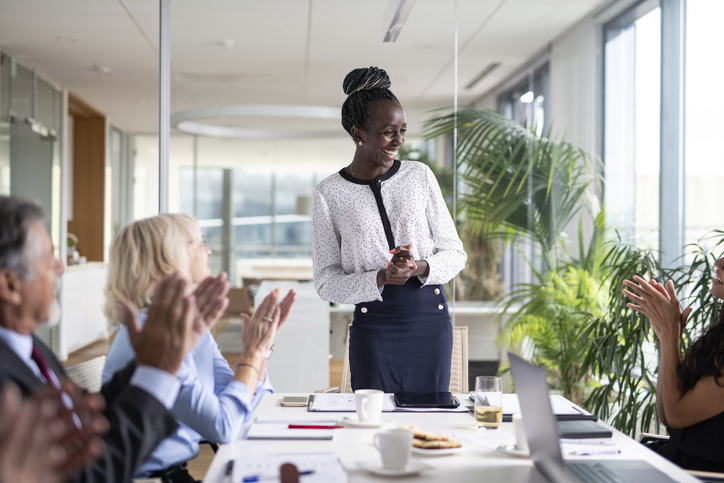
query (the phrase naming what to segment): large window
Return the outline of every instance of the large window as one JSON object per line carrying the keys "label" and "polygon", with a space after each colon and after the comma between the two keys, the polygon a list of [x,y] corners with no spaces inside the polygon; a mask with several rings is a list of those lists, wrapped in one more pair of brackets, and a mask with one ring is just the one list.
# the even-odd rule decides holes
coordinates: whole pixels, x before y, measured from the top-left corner
{"label": "large window", "polygon": [[625,240],[641,246],[658,250],[659,244],[660,125],[661,73],[661,10],[655,3],[648,2],[623,15],[605,27],[605,81],[604,102],[605,106],[604,149],[606,182],[605,189],[605,205],[608,224],[619,231]]}
{"label": "large window", "polygon": [[243,277],[246,265],[257,263],[264,259],[311,259],[311,197],[316,178],[314,173],[305,172],[283,171],[180,167],[179,172],[180,192],[185,194],[179,197],[179,211],[195,215],[206,239],[207,245],[213,252],[210,263],[213,272],[228,271],[233,280]]}
{"label": "large window", "polygon": [[[523,125],[530,127],[540,136],[547,135],[549,128],[550,120],[546,115],[549,103],[549,67],[547,63],[536,69],[531,69],[530,73],[521,79],[512,82],[514,86],[498,96],[498,109],[501,114]],[[510,292],[519,284],[533,282],[533,271],[528,261],[531,261],[537,270],[543,270],[543,260],[535,251],[535,245],[522,239],[521,242],[506,247],[502,254],[499,269],[505,292]]]}
{"label": "large window", "polygon": [[724,151],[719,144],[724,128],[724,96],[719,92],[721,81],[724,77],[724,65],[721,60],[721,52],[724,47],[724,31],[721,27],[721,20],[724,16],[724,2],[720,0],[688,0],[686,15],[685,125],[685,242],[692,243],[714,229],[724,229],[724,211],[720,200],[724,178]]}

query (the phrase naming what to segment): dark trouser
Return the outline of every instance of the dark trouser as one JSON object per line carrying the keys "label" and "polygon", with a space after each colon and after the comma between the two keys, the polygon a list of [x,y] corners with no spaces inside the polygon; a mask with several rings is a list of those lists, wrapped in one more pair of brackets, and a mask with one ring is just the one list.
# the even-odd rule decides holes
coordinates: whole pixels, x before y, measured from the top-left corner
{"label": "dark trouser", "polygon": [[150,476],[152,478],[161,478],[163,483],[199,483],[199,481],[194,479],[188,472],[187,467],[187,463],[183,463],[183,464],[170,467],[166,469],[153,472]]}
{"label": "dark trouser", "polygon": [[383,300],[356,304],[353,323],[350,329],[350,344],[349,353],[352,389],[380,389],[386,392],[431,392],[448,391],[449,387],[452,347],[452,326],[447,306],[447,300],[442,285],[423,286],[415,276],[404,285],[385,285],[382,295]]}

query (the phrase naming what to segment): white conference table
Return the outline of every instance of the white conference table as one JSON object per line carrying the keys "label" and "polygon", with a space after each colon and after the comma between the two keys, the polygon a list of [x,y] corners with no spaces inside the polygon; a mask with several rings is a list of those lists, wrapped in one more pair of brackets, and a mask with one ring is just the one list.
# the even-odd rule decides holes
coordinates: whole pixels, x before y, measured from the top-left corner
{"label": "white conference table", "polygon": [[[241,455],[253,458],[280,453],[300,453],[335,452],[347,472],[350,483],[390,481],[408,481],[431,482],[476,481],[514,483],[519,482],[542,481],[535,471],[529,458],[509,456],[462,439],[465,450],[449,456],[418,456],[413,453],[412,458],[421,458],[433,468],[418,475],[405,477],[381,477],[368,472],[357,465],[357,461],[379,460],[379,454],[372,444],[373,436],[379,429],[342,428],[334,430],[333,440],[243,440],[221,446],[206,474],[204,483],[225,483],[223,475],[226,462]],[[497,431],[476,430],[471,414],[465,413],[434,413],[384,412],[382,418],[393,418],[395,424],[414,424],[426,430],[460,436],[476,436],[489,434],[492,439],[509,437],[514,442],[513,423],[503,423]],[[672,463],[620,432],[613,430],[613,442],[622,452],[616,455],[570,456],[564,455],[564,459],[604,459],[645,460],[680,483],[695,483],[700,481]],[[280,407],[281,397],[289,395],[306,396],[306,394],[285,394],[278,393],[266,396],[255,412],[255,416],[279,416],[290,417],[313,416],[349,416],[354,413],[307,412],[306,408]],[[457,395],[462,402],[468,395]]]}

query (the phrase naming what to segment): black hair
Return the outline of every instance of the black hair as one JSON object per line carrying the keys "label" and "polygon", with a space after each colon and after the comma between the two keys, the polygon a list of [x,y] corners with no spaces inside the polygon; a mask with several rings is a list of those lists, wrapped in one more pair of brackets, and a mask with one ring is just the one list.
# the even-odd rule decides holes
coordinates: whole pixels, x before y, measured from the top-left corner
{"label": "black hair", "polygon": [[385,70],[372,66],[368,68],[358,68],[347,74],[343,82],[343,89],[347,97],[342,107],[341,116],[342,127],[351,135],[351,128],[355,126],[361,129],[366,129],[369,107],[376,102],[385,100],[399,102],[395,95],[389,89],[391,82]]}
{"label": "black hair", "polygon": [[30,227],[32,223],[43,219],[44,215],[42,208],[31,202],[18,197],[0,196],[0,269],[7,268],[15,272],[23,279],[28,279],[33,276],[27,249]]}
{"label": "black hair", "polygon": [[712,375],[718,386],[723,387],[724,383],[720,382],[724,365],[724,311],[722,311],[718,320],[709,327],[702,336],[697,339],[687,350],[683,359],[678,365],[676,371],[680,380],[679,389],[684,393],[693,388],[700,379]]}

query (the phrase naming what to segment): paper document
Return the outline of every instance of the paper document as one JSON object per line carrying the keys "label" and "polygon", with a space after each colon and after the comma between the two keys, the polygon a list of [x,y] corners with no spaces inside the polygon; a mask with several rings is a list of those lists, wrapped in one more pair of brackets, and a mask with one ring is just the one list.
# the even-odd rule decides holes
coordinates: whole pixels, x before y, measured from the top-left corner
{"label": "paper document", "polygon": [[[355,399],[355,395],[350,393],[322,393],[318,394],[313,394],[314,398],[309,405],[308,410],[317,412],[356,412]],[[385,412],[390,412],[395,410],[395,406],[392,394],[385,394],[382,411]]]}
{"label": "paper document", "polygon": [[347,475],[335,453],[288,453],[268,455],[260,458],[246,458],[242,456],[235,459],[231,481],[235,482],[248,481],[278,481],[280,474],[280,466],[285,463],[291,463],[295,465],[300,473],[307,472],[301,479],[304,483],[346,483],[348,479]]}
{"label": "paper document", "polygon": [[255,419],[247,434],[247,439],[332,439],[333,435],[333,429],[290,429],[288,425],[327,426],[332,426],[337,424],[336,418],[332,417],[316,417],[304,416],[298,417],[278,416],[260,416]]}

